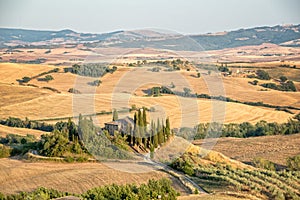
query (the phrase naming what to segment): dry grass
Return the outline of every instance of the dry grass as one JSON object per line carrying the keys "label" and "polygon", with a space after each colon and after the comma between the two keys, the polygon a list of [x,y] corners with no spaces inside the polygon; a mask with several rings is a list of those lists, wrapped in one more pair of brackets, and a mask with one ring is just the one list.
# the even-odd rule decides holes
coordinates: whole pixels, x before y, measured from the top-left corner
{"label": "dry grass", "polygon": [[18,135],[25,136],[28,134],[33,135],[38,138],[43,134],[47,133],[47,132],[36,130],[24,128],[7,127],[7,126],[0,125],[0,137],[4,137],[8,134],[14,134]]}
{"label": "dry grass", "polygon": [[[273,105],[289,106],[300,107],[300,92],[285,92],[273,90],[264,91],[260,91],[263,87],[259,86],[255,86],[248,83],[249,81],[253,81],[253,79],[246,78],[230,77],[223,77],[221,81],[224,89],[223,91],[219,91],[219,94],[222,94],[224,96],[241,101],[258,102],[262,102]],[[208,76],[202,76],[202,78],[195,78],[196,72],[182,72],[182,75],[187,79],[193,90],[199,94],[204,93],[212,95],[215,91],[209,91],[207,86],[211,86],[213,83]],[[259,83],[270,82],[272,81],[265,81],[259,80]],[[273,97],[276,96],[276,98]]]}
{"label": "dry grass", "polygon": [[[164,177],[169,177],[166,173],[155,171],[144,173],[128,173],[112,169],[103,164],[97,163],[74,163],[70,164],[53,162],[44,162],[32,163],[9,159],[3,158],[5,159],[0,159],[0,191],[5,194],[10,194],[22,191],[31,191],[41,186],[74,193],[82,193],[91,188],[116,183],[120,184],[133,183],[138,185],[146,182],[150,179],[158,179]],[[132,164],[132,169],[140,167],[137,164]]]}
{"label": "dry grass", "polygon": [[181,156],[185,153],[193,159],[193,163],[197,165],[198,164],[208,164],[223,163],[223,164],[232,166],[233,168],[246,169],[252,169],[254,168],[250,166],[235,160],[231,159],[223,154],[213,150],[206,148],[210,146],[205,146],[201,147],[193,144],[186,140],[180,137],[175,136],[168,144],[159,149],[157,149],[154,155],[154,159],[158,161],[172,162],[175,159]]}
{"label": "dry grass", "polygon": [[[60,72],[62,73],[52,73],[51,76],[55,79],[48,82],[43,81],[39,81],[36,79],[30,81],[30,84],[32,84],[36,85],[40,87],[49,87],[54,88],[61,92],[67,93],[70,88],[72,88],[77,87],[80,92],[84,92],[93,91],[94,87],[93,87],[87,84],[92,81],[96,80],[96,78],[86,77],[80,77],[80,79],[78,79],[76,75],[71,73],[66,73]],[[82,90],[79,89],[83,88],[82,89]]]}
{"label": "dry grass", "polygon": [[[236,160],[243,162],[251,162],[254,158],[259,157],[264,158],[273,162],[279,165],[286,165],[286,160],[288,157],[300,154],[299,143],[300,145],[300,134],[296,134],[292,135],[281,136],[283,135],[271,136],[254,137],[246,138],[219,138],[216,144],[213,148],[213,150],[220,152],[229,157]],[[198,140],[193,142],[194,144],[201,145],[207,145],[211,140]]]}
{"label": "dry grass", "polygon": [[27,76],[29,77],[48,71],[55,68],[54,66],[45,65],[33,64],[25,64],[5,63],[0,63],[0,83],[19,83],[15,80],[18,79],[23,79],[21,78]]}
{"label": "dry grass", "polygon": [[271,77],[279,79],[280,76],[285,76],[290,80],[300,82],[300,69],[287,68],[277,67],[275,68],[266,70],[270,75]]}
{"label": "dry grass", "polygon": [[210,164],[221,163],[227,165],[229,165],[234,168],[245,169],[252,169],[254,168],[241,162],[236,160],[234,160],[221,153],[214,150],[211,150],[205,149],[210,146],[205,146],[201,147],[196,145],[191,144],[186,150],[186,154],[187,153],[192,156],[190,157],[192,158],[194,163],[197,164]]}
{"label": "dry grass", "polygon": [[[145,97],[142,90],[151,85],[170,85],[172,81],[176,85],[175,90],[182,91],[184,87],[194,88],[194,91],[200,93],[207,93],[207,88],[203,80],[189,76],[194,72],[163,72],[159,73],[151,72],[146,68],[124,68],[120,67],[115,73],[105,75],[102,79],[102,84],[97,89],[86,84],[94,78],[78,77],[69,73],[57,73],[53,74],[54,80],[48,83],[40,82],[33,80],[32,82],[40,86],[49,86],[62,91],[62,93],[58,94],[48,90],[37,88],[4,84],[0,85],[3,100],[0,110],[0,117],[6,117],[11,116],[23,118],[27,117],[30,119],[42,119],[64,117],[70,117],[79,113],[88,114],[104,111],[109,111],[113,108],[120,109],[128,108],[134,104],[140,107],[145,106],[149,108],[154,107],[157,111],[150,113],[151,119],[160,118],[169,116],[173,127],[193,126],[201,122],[209,122],[213,120],[220,121],[227,123],[248,121],[254,123],[261,120],[281,122],[284,122],[293,115],[284,112],[266,108],[249,106],[241,104],[220,102],[201,99],[194,99],[179,97],[171,95],[166,95],[159,97]],[[263,92],[257,91],[254,86],[250,86],[244,79],[224,79],[226,91],[231,92],[235,99],[259,101],[261,97],[267,98],[275,104],[297,104],[299,93],[285,93],[273,91]],[[76,95],[66,92],[69,88],[74,87],[75,81],[77,81],[76,88],[85,94]],[[111,115],[97,116],[100,125],[111,120]],[[273,98],[276,93],[277,98]],[[120,114],[121,117],[125,115]]]}
{"label": "dry grass", "polygon": [[43,90],[38,88],[24,86],[5,84],[1,84],[0,82],[0,94],[1,98],[0,105],[0,109],[6,106],[10,106],[17,105],[21,103],[33,100],[40,97],[44,97],[50,94],[51,93],[47,90]]}

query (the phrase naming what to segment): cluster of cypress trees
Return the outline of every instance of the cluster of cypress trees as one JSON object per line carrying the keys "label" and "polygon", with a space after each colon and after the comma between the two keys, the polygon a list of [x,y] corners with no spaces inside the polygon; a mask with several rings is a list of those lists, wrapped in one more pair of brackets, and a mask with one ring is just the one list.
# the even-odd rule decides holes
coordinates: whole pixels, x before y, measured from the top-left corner
{"label": "cluster of cypress trees", "polygon": [[130,145],[137,145],[144,148],[153,149],[164,143],[169,139],[171,135],[170,124],[169,118],[165,119],[165,124],[163,120],[157,119],[156,123],[152,121],[151,120],[150,126],[151,127],[147,128],[147,121],[146,110],[144,107],[143,109],[139,109],[134,115],[134,127],[129,127],[128,129],[128,133],[130,133],[129,137],[128,138]]}

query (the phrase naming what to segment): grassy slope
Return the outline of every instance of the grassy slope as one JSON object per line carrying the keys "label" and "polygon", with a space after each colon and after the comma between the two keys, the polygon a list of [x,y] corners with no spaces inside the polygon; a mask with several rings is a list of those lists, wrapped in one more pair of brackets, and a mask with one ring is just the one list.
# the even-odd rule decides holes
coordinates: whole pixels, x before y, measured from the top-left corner
{"label": "grassy slope", "polygon": [[[300,145],[300,134],[296,134],[294,135],[290,135],[284,136],[280,135],[274,136],[268,136],[245,138],[219,138],[216,144],[213,149],[224,154],[225,155],[242,162],[250,162],[256,157],[261,157],[269,160],[279,165],[286,165],[286,160],[288,157],[300,154],[299,143]],[[194,144],[201,145],[208,144],[211,140],[198,140],[193,142]]]}

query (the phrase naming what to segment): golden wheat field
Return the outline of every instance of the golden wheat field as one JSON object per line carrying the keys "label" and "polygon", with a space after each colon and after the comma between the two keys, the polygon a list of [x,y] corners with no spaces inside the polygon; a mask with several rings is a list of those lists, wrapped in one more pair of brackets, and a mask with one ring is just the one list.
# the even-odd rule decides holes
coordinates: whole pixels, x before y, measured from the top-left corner
{"label": "golden wheat field", "polygon": [[23,128],[7,127],[9,126],[0,125],[0,137],[4,137],[8,134],[14,134],[18,135],[25,136],[28,134],[33,135],[38,138],[43,134],[46,134],[47,132],[31,129]]}
{"label": "golden wheat field", "polygon": [[[29,83],[37,86],[24,86],[8,83],[22,77],[16,72],[21,68],[26,68],[28,75],[33,76],[37,74],[55,68],[48,66],[44,66],[43,70],[36,71],[36,65],[16,64],[7,64],[1,63],[1,70],[10,72],[10,79],[6,80],[4,74],[0,73],[3,79],[0,84],[1,89],[0,91],[2,98],[0,110],[0,117],[5,118],[11,116],[22,118],[29,117],[27,118],[36,120],[66,117],[71,117],[80,113],[87,114],[104,111],[110,111],[114,108],[119,109],[129,108],[133,105],[140,107],[145,106],[149,108],[153,107],[156,111],[149,113],[151,118],[164,117],[169,116],[172,123],[172,127],[193,126],[200,122],[209,122],[213,120],[228,123],[233,122],[237,123],[247,121],[254,123],[261,120],[281,122],[284,122],[294,115],[282,111],[261,107],[257,107],[234,103],[228,103],[203,99],[197,99],[187,98],[171,95],[165,95],[158,97],[147,97],[146,89],[154,85],[169,85],[173,82],[175,86],[174,90],[182,92],[184,87],[191,88],[192,92],[212,94],[225,94],[230,97],[243,101],[260,101],[277,105],[290,105],[295,106],[299,105],[300,92],[293,93],[273,91],[258,91],[258,88],[247,83],[248,79],[236,78],[230,78],[216,79],[218,81],[217,85],[209,85],[215,80],[213,77],[196,78],[192,76],[194,72],[152,72],[147,68],[139,68],[141,69],[121,67],[113,74],[107,74],[101,78],[102,84],[96,88],[87,83],[96,79],[92,78],[77,76],[69,73],[52,73],[54,80],[48,82],[40,81],[33,79]],[[111,120],[111,115],[101,115],[96,118],[102,126],[106,122]],[[66,91],[70,88],[75,88],[82,92],[82,94],[72,94]],[[44,88],[45,86],[57,89],[60,93],[54,92]],[[215,88],[223,85],[225,89]],[[275,94],[279,98],[273,98]],[[126,113],[120,115],[125,117]],[[207,92],[212,89],[211,93]]]}
{"label": "golden wheat field", "polygon": [[[217,142],[213,148],[214,151],[220,152],[229,157],[236,160],[247,163],[248,162],[252,162],[254,158],[260,157],[271,161],[279,165],[286,166],[286,161],[288,157],[294,156],[300,153],[299,143],[300,145],[300,134],[296,134],[294,135],[285,135],[267,136],[244,138],[218,138]],[[210,143],[209,139],[204,140],[197,140],[192,143],[201,146]]]}
{"label": "golden wheat field", "polygon": [[[253,79],[246,78],[232,77],[223,77],[221,84],[224,90],[218,93],[225,95],[223,96],[229,97],[233,99],[246,102],[246,101],[253,102],[262,102],[273,105],[289,106],[300,107],[300,92],[286,92],[278,91],[274,90],[262,91],[263,87],[257,85],[255,86],[248,83],[249,81],[253,81]],[[209,84],[213,84],[209,76],[203,76],[200,80],[199,78],[195,78],[196,74],[195,72],[182,72],[183,75],[189,82],[194,91],[200,94],[203,93],[209,94],[215,92],[213,91],[209,92],[208,88]],[[259,80],[259,85],[260,83],[273,82],[271,81],[267,81]],[[276,96],[276,98],[273,97]]]}
{"label": "golden wheat field", "polygon": [[[143,173],[128,173],[111,168],[104,164],[98,163],[71,163],[45,162],[31,162],[4,158],[0,160],[0,191],[5,194],[10,194],[22,191],[32,191],[32,190],[42,186],[48,188],[52,188],[61,191],[67,191],[73,193],[82,193],[94,187],[117,183],[119,184],[134,183],[138,185],[145,183],[150,179],[157,179],[168,176],[167,174],[159,171],[150,171]],[[139,168],[138,164],[132,164],[132,171],[135,167]],[[119,163],[115,163],[116,166]]]}

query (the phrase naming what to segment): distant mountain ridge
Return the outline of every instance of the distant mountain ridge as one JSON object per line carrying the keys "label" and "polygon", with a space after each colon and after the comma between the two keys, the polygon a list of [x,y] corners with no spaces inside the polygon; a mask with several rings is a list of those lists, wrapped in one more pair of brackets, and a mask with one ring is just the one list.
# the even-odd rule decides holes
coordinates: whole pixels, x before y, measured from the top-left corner
{"label": "distant mountain ridge", "polygon": [[83,44],[90,47],[105,47],[109,46],[120,47],[146,47],[167,49],[176,50],[211,50],[235,47],[249,45],[259,45],[263,43],[271,43],[284,46],[300,46],[300,24],[296,25],[279,25],[271,27],[267,26],[244,29],[234,31],[211,34],[187,35],[183,35],[171,33],[164,33],[160,31],[148,30],[118,31],[100,34],[90,33],[80,33],[67,29],[59,31],[50,31],[32,30],[18,29],[0,28],[0,48],[15,47],[26,47],[30,46],[35,47],[42,46],[46,47],[48,46],[68,44]]}

